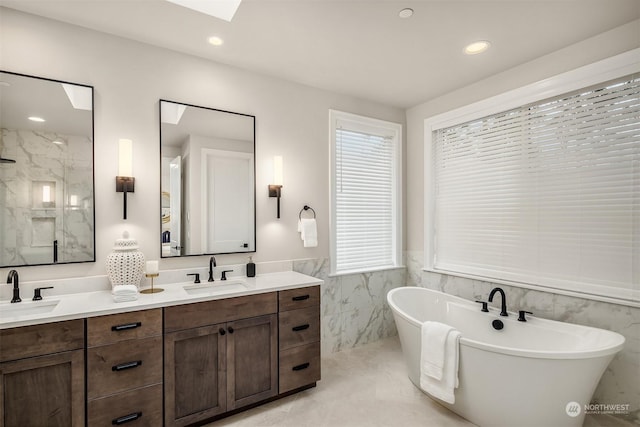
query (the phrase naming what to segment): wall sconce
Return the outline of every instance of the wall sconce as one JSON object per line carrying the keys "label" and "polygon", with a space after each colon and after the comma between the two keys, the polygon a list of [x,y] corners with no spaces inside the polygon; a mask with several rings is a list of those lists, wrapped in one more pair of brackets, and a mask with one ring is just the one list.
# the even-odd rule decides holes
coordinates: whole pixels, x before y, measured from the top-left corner
{"label": "wall sconce", "polygon": [[132,175],[132,141],[127,139],[119,139],[119,162],[118,175],[116,178],[116,192],[123,192],[124,201],[123,210],[123,219],[127,220],[127,193],[133,193],[135,188],[135,179]]}
{"label": "wall sconce", "polygon": [[268,185],[269,193],[269,197],[277,197],[277,218],[280,219],[280,203],[281,191],[283,184],[283,160],[282,156],[274,156],[274,175],[273,184]]}

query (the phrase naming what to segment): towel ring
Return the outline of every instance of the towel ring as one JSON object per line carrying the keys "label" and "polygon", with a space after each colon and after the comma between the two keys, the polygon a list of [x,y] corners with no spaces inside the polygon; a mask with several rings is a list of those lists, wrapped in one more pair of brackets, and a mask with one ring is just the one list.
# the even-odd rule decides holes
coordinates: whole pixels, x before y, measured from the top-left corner
{"label": "towel ring", "polygon": [[299,219],[301,219],[301,214],[302,216],[303,211],[311,210],[313,213],[313,217],[315,220],[316,216],[316,213],[314,209],[307,205],[303,205],[305,206],[300,210],[299,215]]}

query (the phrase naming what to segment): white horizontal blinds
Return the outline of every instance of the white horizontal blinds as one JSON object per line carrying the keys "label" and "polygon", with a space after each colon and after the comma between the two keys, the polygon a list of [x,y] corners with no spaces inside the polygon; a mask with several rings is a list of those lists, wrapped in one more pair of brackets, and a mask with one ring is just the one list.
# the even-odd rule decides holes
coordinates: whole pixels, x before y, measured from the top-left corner
{"label": "white horizontal blinds", "polygon": [[335,239],[336,272],[352,271],[393,266],[395,261],[394,232],[394,136],[381,129],[365,126],[339,119],[336,124],[335,145]]}
{"label": "white horizontal blinds", "polygon": [[640,282],[640,76],[629,77],[434,132],[436,144],[434,149],[436,188],[435,221],[435,267],[439,269],[548,286],[557,286],[597,293],[614,291],[617,296],[629,297]]}

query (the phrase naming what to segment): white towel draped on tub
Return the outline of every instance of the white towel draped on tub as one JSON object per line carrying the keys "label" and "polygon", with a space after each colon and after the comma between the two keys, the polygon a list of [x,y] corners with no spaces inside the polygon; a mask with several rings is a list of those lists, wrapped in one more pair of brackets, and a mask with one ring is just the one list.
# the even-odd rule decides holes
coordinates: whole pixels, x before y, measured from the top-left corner
{"label": "white towel draped on tub", "polygon": [[459,340],[461,335],[455,328],[438,322],[429,321],[422,323],[421,336],[420,387],[433,396],[451,404],[455,402],[454,390],[458,385]]}

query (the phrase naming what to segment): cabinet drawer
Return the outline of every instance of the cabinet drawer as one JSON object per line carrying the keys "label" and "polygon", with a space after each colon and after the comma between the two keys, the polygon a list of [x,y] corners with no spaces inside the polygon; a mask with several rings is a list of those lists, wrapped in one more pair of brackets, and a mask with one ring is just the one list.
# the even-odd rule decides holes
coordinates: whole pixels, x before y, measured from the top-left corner
{"label": "cabinet drawer", "polygon": [[90,347],[118,342],[130,339],[137,339],[160,335],[162,334],[162,309],[148,310],[124,313],[90,318],[87,319],[87,346]]}
{"label": "cabinet drawer", "polygon": [[320,354],[320,342],[303,346],[299,346],[288,350],[281,351],[279,359],[279,393],[282,393],[317,382],[321,377]]}
{"label": "cabinet drawer", "polygon": [[164,308],[165,333],[175,331],[210,325],[247,318],[276,313],[277,309],[277,299],[276,292],[246,296],[168,307]]}
{"label": "cabinet drawer", "polygon": [[313,287],[300,288],[278,292],[279,306],[279,312],[304,308],[316,305],[320,305],[320,286],[311,286]]}
{"label": "cabinet drawer", "polygon": [[279,348],[282,350],[319,341],[320,341],[320,319],[319,306],[312,306],[312,307],[288,311],[279,313]]}
{"label": "cabinet drawer", "polygon": [[80,349],[84,348],[84,321],[81,319],[68,321],[37,325],[20,327],[0,330],[0,362],[14,360],[46,354],[51,354],[66,351]]}
{"label": "cabinet drawer", "polygon": [[133,390],[107,397],[94,400],[88,402],[88,426],[106,426],[117,425],[136,426],[140,427],[145,426],[154,427],[162,425],[163,416],[162,411],[162,384],[155,385]]}
{"label": "cabinet drawer", "polygon": [[88,380],[87,389],[88,399],[93,399],[138,387],[162,382],[162,336],[143,339],[126,341],[110,345],[90,348],[87,351],[87,364]]}

